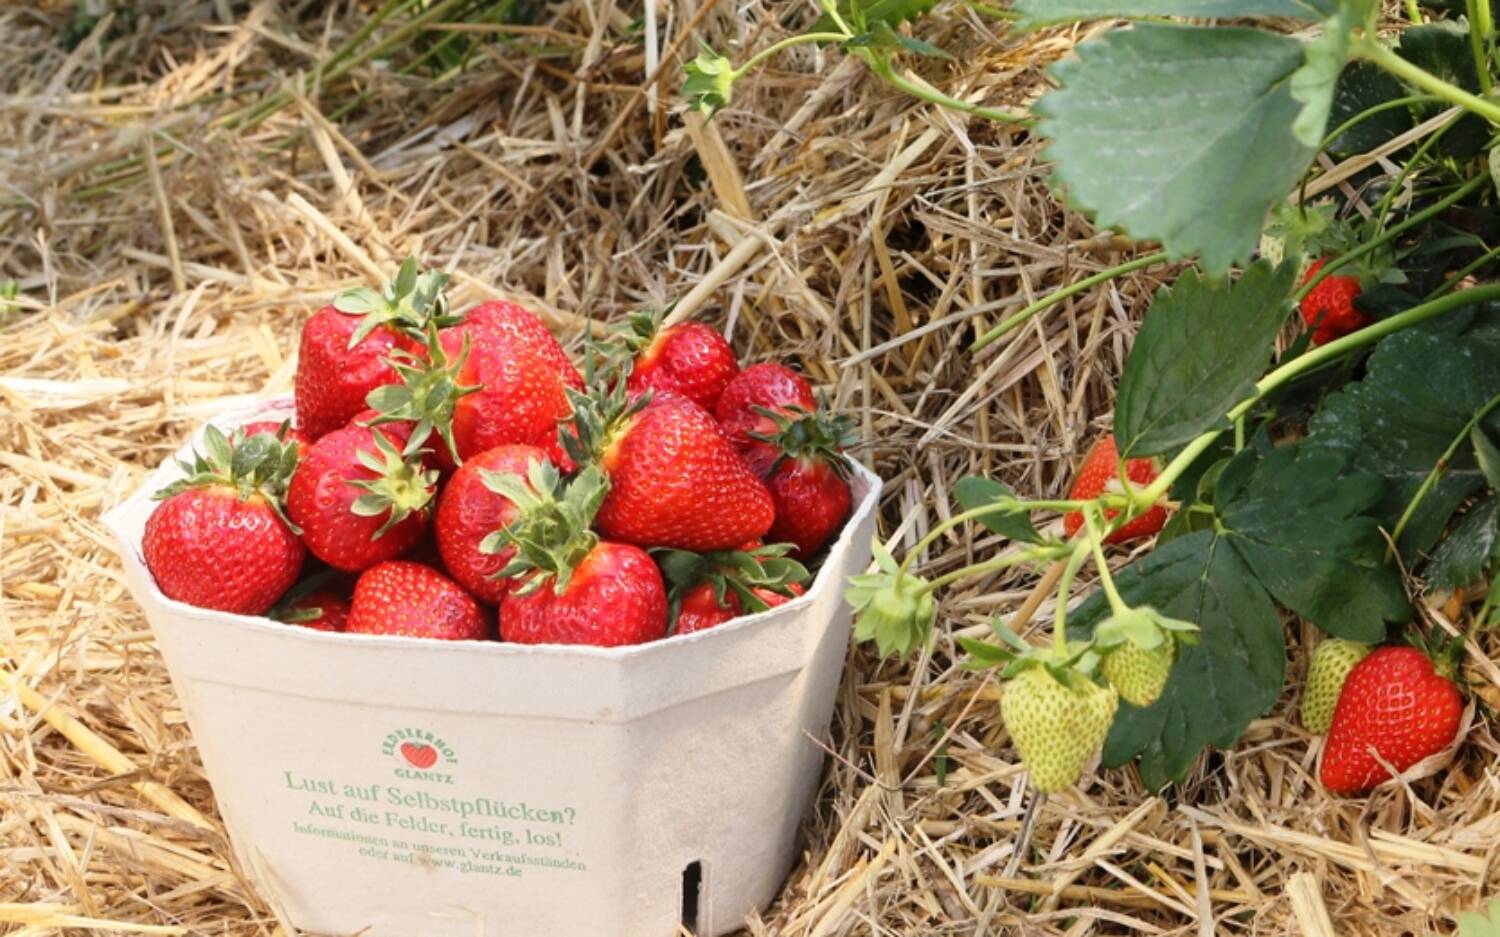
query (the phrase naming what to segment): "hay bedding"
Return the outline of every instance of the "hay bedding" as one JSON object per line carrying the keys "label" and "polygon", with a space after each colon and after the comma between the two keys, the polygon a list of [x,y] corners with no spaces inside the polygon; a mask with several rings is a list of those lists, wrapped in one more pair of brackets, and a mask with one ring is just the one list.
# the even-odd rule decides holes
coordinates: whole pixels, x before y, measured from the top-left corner
{"label": "hay bedding", "polygon": [[[966,341],[1036,297],[1126,256],[1049,198],[1031,140],[894,95],[837,54],[803,48],[779,60],[708,127],[670,112],[675,72],[644,92],[647,44],[664,54],[687,47],[690,26],[725,45],[761,47],[798,17],[779,5],[665,2],[647,31],[611,2],[551,4],[527,26],[490,28],[465,70],[401,69],[418,55],[402,36],[389,59],[298,85],[374,11],[374,6],[145,3],[93,24],[75,21],[75,4],[0,9],[0,279],[17,278],[22,291],[0,333],[0,930],[16,933],[290,934],[234,867],[182,714],[98,518],[207,415],[233,400],[288,391],[299,320],[338,290],[390,271],[408,250],[455,270],[459,303],[505,295],[533,305],[567,338],[642,306],[666,303],[724,325],[745,357],[792,359],[863,419],[862,457],[888,479],[883,533],[908,544],[948,511],[948,486],[964,473],[987,472],[1037,496],[1061,493],[1079,452],[1109,420],[1111,389],[1144,302],[1166,271],[1156,268],[1082,295],[976,357]],[[1210,756],[1170,798],[1147,798],[1130,770],[1102,773],[1041,809],[1031,855],[1011,855],[1026,803],[1022,773],[997,718],[995,679],[958,669],[946,635],[927,658],[899,666],[853,650],[836,720],[833,758],[802,861],[777,904],[747,926],[749,934],[1246,933],[1385,934],[1442,932],[1498,878],[1490,860],[1500,836],[1494,736],[1481,718],[1454,766],[1436,778],[1361,801],[1331,802],[1311,778],[1315,754],[1291,718],[1294,691],[1231,752]],[[1021,106],[1041,89],[1040,67],[1071,49],[1076,33],[1011,38],[965,7],[946,3],[922,29],[963,64],[924,65],[926,77],[956,96]],[[946,597],[946,624],[977,633],[995,612],[1051,615],[1031,574],[1013,570]],[[936,572],[996,546],[993,538],[958,535],[926,561]],[[261,123],[231,130],[219,117],[280,91],[288,102]],[[1481,695],[1493,695],[1498,671],[1482,657],[1470,669]],[[403,13],[374,31],[378,42],[410,18]]]}

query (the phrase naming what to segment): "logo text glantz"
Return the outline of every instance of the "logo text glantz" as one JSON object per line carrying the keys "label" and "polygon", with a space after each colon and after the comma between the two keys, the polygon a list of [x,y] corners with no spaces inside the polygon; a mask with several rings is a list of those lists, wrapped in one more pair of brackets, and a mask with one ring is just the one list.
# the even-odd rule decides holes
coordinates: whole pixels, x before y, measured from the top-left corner
{"label": "logo text glantz", "polygon": [[393,731],[386,736],[382,745],[382,754],[397,761],[398,765],[393,772],[396,776],[404,779],[449,784],[455,783],[452,775],[443,771],[433,770],[441,762],[444,769],[458,764],[456,754],[451,746],[440,737],[425,729],[404,728]]}

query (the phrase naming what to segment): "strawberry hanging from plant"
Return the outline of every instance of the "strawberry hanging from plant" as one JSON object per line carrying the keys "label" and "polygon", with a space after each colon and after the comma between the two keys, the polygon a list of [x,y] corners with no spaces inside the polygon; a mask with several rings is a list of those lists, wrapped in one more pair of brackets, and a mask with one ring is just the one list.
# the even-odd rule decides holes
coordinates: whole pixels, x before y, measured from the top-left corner
{"label": "strawberry hanging from plant", "polygon": [[[1106,493],[1123,491],[1124,487],[1120,481],[1120,460],[1113,432],[1099,439],[1087,452],[1078,470],[1068,500],[1089,500]],[[1114,544],[1150,537],[1158,533],[1166,522],[1168,512],[1165,506],[1154,506],[1107,535],[1103,542]],[[1159,471],[1152,458],[1134,458],[1126,461],[1125,476],[1133,487],[1147,486],[1158,477]],[[1073,537],[1083,525],[1083,514],[1077,510],[1064,514],[1064,532],[1067,537]],[[1105,516],[1111,520],[1118,512],[1111,509]]]}
{"label": "strawberry hanging from plant", "polygon": [[389,360],[398,349],[412,355],[421,355],[422,338],[430,324],[439,326],[457,321],[445,316],[442,291],[448,276],[437,272],[419,272],[415,258],[407,258],[393,280],[380,292],[365,287],[347,291],[309,318],[302,330],[295,384],[295,400],[298,428],[313,440],[345,425],[356,414],[365,408],[367,394],[381,386],[400,382],[400,376]]}
{"label": "strawberry hanging from plant", "polygon": [[298,446],[267,431],[247,435],[241,430],[228,437],[211,424],[204,429],[201,452],[195,451],[192,463],[179,463],[185,476],[154,495],[161,502],[147,519],[142,544],[143,558],[159,589],[169,598],[204,608],[246,615],[263,615],[297,579],[306,555],[295,526],[285,516],[282,504],[288,480],[297,466]]}

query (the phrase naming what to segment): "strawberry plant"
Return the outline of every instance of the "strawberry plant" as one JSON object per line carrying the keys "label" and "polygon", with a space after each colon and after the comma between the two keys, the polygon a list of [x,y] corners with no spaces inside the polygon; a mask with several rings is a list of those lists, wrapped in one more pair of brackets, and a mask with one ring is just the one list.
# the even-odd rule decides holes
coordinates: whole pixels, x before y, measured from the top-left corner
{"label": "strawberry plant", "polygon": [[[1485,598],[1468,628],[1490,625],[1500,596],[1482,585],[1500,570],[1500,288],[1492,268],[1500,240],[1493,138],[1500,108],[1491,94],[1494,33],[1488,3],[1469,3],[1467,18],[1424,23],[1382,39],[1378,6],[1368,0],[1016,0],[1020,29],[1093,19],[1125,19],[1049,69],[1057,86],[1033,105],[1057,190],[1099,224],[1161,247],[1031,305],[976,341],[977,352],[1066,296],[1130,270],[1175,258],[1192,264],[1154,298],[1120,377],[1112,435],[1098,441],[1067,499],[1025,499],[994,479],[966,478],[953,489],[958,508],[898,558],[878,544],[876,569],[850,583],[857,633],[884,654],[913,652],[931,642],[943,586],[1022,565],[1049,570],[1037,588],[1057,588],[1051,643],[1036,647],[1002,618],[994,621],[995,642],[958,639],[970,667],[1000,667],[1006,685],[1001,717],[1042,793],[1074,783],[1097,746],[1078,750],[1107,710],[1099,746],[1106,767],[1134,762],[1151,790],[1183,779],[1207,747],[1229,747],[1282,696],[1287,676],[1286,616],[1317,625],[1334,649],[1396,642],[1413,627],[1415,595],[1423,591]],[[1412,658],[1407,681],[1442,699],[1443,724],[1412,729],[1389,712],[1341,730],[1334,703],[1363,654],[1324,652],[1308,724],[1332,725],[1342,738],[1399,740],[1386,760],[1399,769],[1452,743],[1457,727],[1451,649],[1426,658],[1414,649],[1383,648],[1365,659]],[[1001,535],[1003,547],[965,567],[923,576],[917,562],[938,539],[971,522]],[[1394,171],[1365,158],[1338,176],[1349,185],[1319,184],[1317,154],[1356,159],[1376,149]],[[1340,771],[1329,789],[1349,794],[1383,778],[1362,764]],[[1113,544],[1155,535],[1155,544],[1122,566],[1109,555]],[[722,101],[689,83],[689,102],[710,110]],[[1091,564],[1099,589],[1081,597],[1073,590]],[[841,41],[880,7],[868,4]],[[1284,33],[1290,19],[1311,39]]]}

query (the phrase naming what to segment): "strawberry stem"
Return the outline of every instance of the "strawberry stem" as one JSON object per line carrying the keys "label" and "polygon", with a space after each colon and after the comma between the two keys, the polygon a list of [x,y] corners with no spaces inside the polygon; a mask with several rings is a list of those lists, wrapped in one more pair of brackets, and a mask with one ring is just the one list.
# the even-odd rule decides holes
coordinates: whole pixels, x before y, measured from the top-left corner
{"label": "strawberry stem", "polygon": [[1066,621],[1068,610],[1068,604],[1074,578],[1089,554],[1090,540],[1087,538],[1076,541],[1058,582],[1058,600],[1053,625],[1053,651],[1060,658],[1065,657],[1067,653]]}

